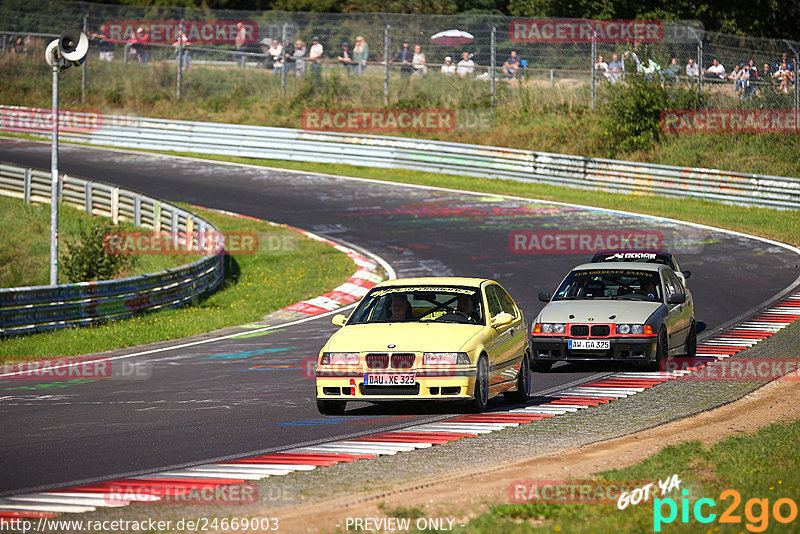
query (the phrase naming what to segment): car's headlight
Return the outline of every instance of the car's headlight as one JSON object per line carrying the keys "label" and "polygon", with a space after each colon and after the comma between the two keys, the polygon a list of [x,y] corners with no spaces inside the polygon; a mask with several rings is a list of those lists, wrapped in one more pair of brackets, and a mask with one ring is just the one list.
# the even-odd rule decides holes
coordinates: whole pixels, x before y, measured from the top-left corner
{"label": "car's headlight", "polygon": [[359,352],[324,352],[320,360],[320,365],[358,365],[359,361]]}
{"label": "car's headlight", "polygon": [[630,334],[633,335],[652,334],[652,328],[650,325],[634,324],[618,324],[616,327],[616,332],[619,334],[626,335]]}
{"label": "car's headlight", "polygon": [[435,365],[448,364],[452,365],[459,364],[471,364],[467,353],[461,352],[425,352],[423,355],[423,359],[422,363],[425,365]]}
{"label": "car's headlight", "polygon": [[564,334],[566,325],[564,323],[537,323],[534,328],[534,333],[555,334]]}

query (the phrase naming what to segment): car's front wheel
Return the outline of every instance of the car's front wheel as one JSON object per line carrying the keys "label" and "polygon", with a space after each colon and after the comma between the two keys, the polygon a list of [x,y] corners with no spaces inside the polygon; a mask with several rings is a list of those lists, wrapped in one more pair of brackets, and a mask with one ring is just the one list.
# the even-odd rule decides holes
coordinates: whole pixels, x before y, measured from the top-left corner
{"label": "car's front wheel", "polygon": [[468,403],[468,408],[474,412],[483,412],[487,408],[489,391],[488,390],[489,383],[488,368],[488,361],[485,355],[481,355],[478,361],[475,384],[473,393],[473,397]]}
{"label": "car's front wheel", "polygon": [[655,360],[648,365],[648,370],[653,371],[661,371],[665,370],[668,357],[668,352],[669,350],[666,330],[663,326],[659,332],[655,356]]}
{"label": "car's front wheel", "polygon": [[504,397],[507,402],[525,404],[530,396],[531,386],[530,375],[529,358],[526,352],[523,356],[517,380],[517,391],[509,392],[504,393]]}
{"label": "car's front wheel", "polygon": [[686,356],[689,358],[695,358],[696,354],[697,346],[697,330],[696,323],[692,322],[685,346],[686,350]]}
{"label": "car's front wheel", "polygon": [[324,415],[340,415],[344,413],[346,407],[347,401],[329,400],[317,399],[317,407],[319,412]]}

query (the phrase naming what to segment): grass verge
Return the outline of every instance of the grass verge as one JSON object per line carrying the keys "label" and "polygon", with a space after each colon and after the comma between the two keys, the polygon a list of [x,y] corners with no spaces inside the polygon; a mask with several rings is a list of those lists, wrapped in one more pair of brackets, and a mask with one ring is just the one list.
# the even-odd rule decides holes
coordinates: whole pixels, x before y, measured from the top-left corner
{"label": "grass verge", "polygon": [[755,235],[795,245],[800,247],[800,211],[745,207],[698,199],[679,199],[656,195],[626,195],[504,180],[488,179],[405,170],[380,169],[339,164],[326,164],[190,154],[181,154],[187,156],[213,160],[275,167],[421,185],[427,185],[493,194],[500,194],[629,211],[644,214],[672,218],[684,221],[710,225]]}
{"label": "grass verge", "polygon": [[[604,533],[631,532],[797,532],[798,482],[800,478],[800,459],[794,445],[800,438],[800,421],[769,425],[753,435],[731,437],[705,448],[700,442],[686,442],[665,448],[655,455],[637,464],[624,469],[603,472],[597,480],[627,485],[629,481],[665,480],[675,474],[679,475],[681,492],[675,489],[659,499],[674,499],[676,515],[671,521],[656,521],[656,517],[669,518],[671,514],[670,503],[659,503],[653,499],[619,510],[616,504],[572,504],[533,502],[494,505],[489,511],[472,520],[460,531],[475,534],[502,532],[510,534],[534,532]],[[712,506],[707,500],[699,510],[706,518],[714,513],[714,519],[707,523],[699,522],[695,513],[696,503],[701,498],[710,499],[716,504]],[[776,516],[790,517],[794,509],[794,520],[781,523]],[[721,521],[726,510],[730,513],[728,523]],[[775,504],[780,499],[790,499],[781,501],[776,514]]]}
{"label": "grass verge", "polygon": [[[0,196],[0,288],[45,285],[49,285],[50,221],[50,205],[27,204],[17,199]],[[87,226],[95,217],[89,216],[83,211],[62,203],[59,209],[59,255],[63,258],[71,243],[79,239],[82,225]],[[193,261],[198,256],[165,256],[134,256],[131,264],[117,274],[116,278],[120,278],[153,272],[174,267]],[[134,230],[134,226],[124,223],[119,226],[118,230]],[[67,283],[61,271],[60,283]],[[18,239],[23,234],[26,239]]]}
{"label": "grass verge", "polygon": [[232,255],[226,265],[226,276],[222,287],[209,297],[191,306],[157,312],[96,326],[67,329],[4,340],[0,347],[0,358],[12,358],[16,361],[32,360],[97,352],[184,337],[225,327],[244,324],[258,319],[267,314],[300,300],[323,293],[345,281],[354,270],[353,262],[344,254],[327,245],[301,236],[295,231],[275,226],[267,222],[230,216],[207,210],[184,206],[213,223],[223,232],[257,232],[262,241],[267,237],[274,237],[276,242],[297,244],[268,252],[245,255]]}

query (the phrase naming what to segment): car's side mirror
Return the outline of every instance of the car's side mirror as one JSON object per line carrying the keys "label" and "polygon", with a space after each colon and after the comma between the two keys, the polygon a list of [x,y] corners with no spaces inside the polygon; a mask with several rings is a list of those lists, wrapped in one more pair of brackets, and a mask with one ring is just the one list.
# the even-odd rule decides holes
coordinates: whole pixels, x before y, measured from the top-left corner
{"label": "car's side mirror", "polygon": [[552,297],[550,293],[543,292],[539,292],[538,297],[539,301],[544,302],[550,302],[551,298]]}
{"label": "car's side mirror", "polygon": [[681,274],[682,274],[684,279],[687,280],[692,277],[692,271],[682,271]]}
{"label": "car's side mirror", "polygon": [[497,327],[504,326],[509,324],[515,319],[510,313],[502,312],[497,315],[491,319],[491,327]]}
{"label": "car's side mirror", "polygon": [[331,321],[333,325],[341,327],[345,325],[347,321],[347,317],[343,314],[337,314],[332,317]]}
{"label": "car's side mirror", "polygon": [[683,293],[676,293],[669,295],[667,300],[668,304],[683,304],[686,300],[686,295]]}

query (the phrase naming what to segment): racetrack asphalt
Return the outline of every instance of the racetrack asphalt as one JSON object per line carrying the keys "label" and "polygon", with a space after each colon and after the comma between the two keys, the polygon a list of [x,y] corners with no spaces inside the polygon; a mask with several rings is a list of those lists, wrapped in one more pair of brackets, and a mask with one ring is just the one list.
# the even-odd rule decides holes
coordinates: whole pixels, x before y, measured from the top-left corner
{"label": "racetrack asphalt", "polygon": [[[508,289],[531,322],[542,305],[537,299],[538,291],[552,291],[570,268],[589,259],[589,253],[530,254],[512,252],[510,234],[517,231],[558,232],[577,230],[593,235],[618,229],[644,231],[663,236],[664,245],[675,252],[683,268],[694,272],[689,284],[695,299],[696,315],[709,332],[770,299],[798,279],[798,255],[776,245],[723,232],[655,219],[546,203],[345,178],[72,146],[61,146],[59,170],[75,176],[109,182],[167,200],[187,202],[284,223],[358,245],[384,258],[400,276],[476,276],[496,279]],[[26,380],[0,380],[1,462],[0,495],[205,462],[209,460],[251,454],[419,423],[453,414],[452,407],[392,406],[351,403],[344,417],[319,416],[314,401],[314,383],[303,362],[314,357],[334,329],[326,317],[248,337],[228,339],[128,358],[126,362],[143,364],[148,375],[137,380],[102,380],[56,384]],[[0,161],[45,169],[49,168],[50,145],[2,138],[0,142]],[[534,392],[539,394],[565,384],[597,375],[600,369],[561,365],[548,374],[534,374]]]}

